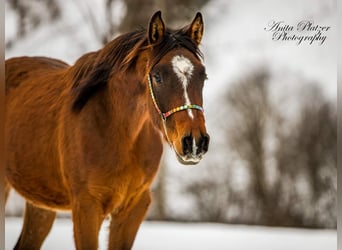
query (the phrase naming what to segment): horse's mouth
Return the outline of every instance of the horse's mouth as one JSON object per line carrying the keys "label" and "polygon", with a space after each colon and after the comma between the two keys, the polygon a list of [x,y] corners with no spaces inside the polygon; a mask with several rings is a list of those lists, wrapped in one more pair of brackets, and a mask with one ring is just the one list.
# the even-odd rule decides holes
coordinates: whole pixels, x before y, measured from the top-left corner
{"label": "horse's mouth", "polygon": [[194,165],[198,164],[201,160],[202,159],[202,155],[196,156],[190,155],[186,155],[182,156],[180,155],[176,152],[177,159],[181,164],[186,165]]}
{"label": "horse's mouth", "polygon": [[174,140],[171,144],[170,142],[170,146],[173,150],[174,151],[179,162],[184,165],[195,165],[199,163],[202,159],[205,154],[207,153],[209,144],[209,135],[206,133],[196,133],[199,134],[196,139],[190,132],[190,135],[184,136],[179,140]]}

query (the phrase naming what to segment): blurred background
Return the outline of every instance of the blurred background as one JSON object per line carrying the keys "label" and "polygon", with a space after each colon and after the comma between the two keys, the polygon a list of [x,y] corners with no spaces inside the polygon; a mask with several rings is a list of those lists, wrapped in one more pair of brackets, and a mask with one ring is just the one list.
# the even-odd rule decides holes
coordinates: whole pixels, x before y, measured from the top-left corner
{"label": "blurred background", "polygon": [[[199,165],[192,167],[179,165],[174,155],[166,146],[161,168],[153,186],[154,201],[148,215],[147,220],[193,222],[210,222],[287,227],[336,229],[337,162],[336,87],[337,76],[336,63],[337,40],[336,23],[336,1],[330,0],[271,1],[267,0],[251,1],[223,0],[71,0],[7,0],[5,4],[6,32],[6,58],[25,55],[41,55],[58,58],[72,64],[84,53],[98,49],[119,34],[141,27],[146,27],[150,16],[159,8],[168,27],[178,28],[191,22],[197,11],[201,11],[204,17],[205,27],[201,48],[209,79],[204,87],[204,105],[208,130],[211,137],[209,152]],[[295,26],[302,20],[310,20],[316,25],[331,27],[323,34],[327,37],[323,44],[304,42],[298,45],[295,41],[273,41],[271,33],[264,30],[272,20]],[[13,192],[6,206],[6,216],[22,216],[24,201]]]}

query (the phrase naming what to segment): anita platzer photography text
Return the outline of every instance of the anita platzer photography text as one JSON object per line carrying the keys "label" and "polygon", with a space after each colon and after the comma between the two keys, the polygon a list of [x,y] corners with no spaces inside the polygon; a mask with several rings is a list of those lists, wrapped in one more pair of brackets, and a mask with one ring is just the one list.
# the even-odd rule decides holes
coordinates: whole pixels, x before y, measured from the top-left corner
{"label": "anita platzer photography text", "polygon": [[288,24],[283,21],[279,21],[271,20],[264,29],[266,31],[272,33],[272,41],[292,41],[299,45],[306,43],[310,44],[310,45],[314,44],[323,45],[327,38],[327,34],[331,28],[330,26],[320,25],[311,20],[305,20],[299,21],[296,25],[292,25]]}

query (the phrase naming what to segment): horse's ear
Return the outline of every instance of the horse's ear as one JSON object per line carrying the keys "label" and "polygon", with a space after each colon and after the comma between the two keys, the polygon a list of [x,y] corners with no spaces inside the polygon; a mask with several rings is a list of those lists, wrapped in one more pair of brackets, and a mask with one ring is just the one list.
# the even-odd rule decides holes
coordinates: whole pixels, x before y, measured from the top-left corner
{"label": "horse's ear", "polygon": [[152,17],[149,23],[148,34],[148,39],[150,44],[154,44],[158,43],[163,39],[165,32],[165,26],[163,21],[161,17],[161,11],[157,11]]}
{"label": "horse's ear", "polygon": [[204,25],[202,16],[203,15],[199,12],[198,11],[194,19],[190,25],[187,31],[187,33],[190,37],[196,44],[198,46],[202,40],[203,32]]}

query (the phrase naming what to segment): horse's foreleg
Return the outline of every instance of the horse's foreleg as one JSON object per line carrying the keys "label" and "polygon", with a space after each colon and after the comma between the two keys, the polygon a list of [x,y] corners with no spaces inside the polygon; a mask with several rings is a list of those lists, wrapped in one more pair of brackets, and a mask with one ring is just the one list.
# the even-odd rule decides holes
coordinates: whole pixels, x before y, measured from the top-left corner
{"label": "horse's foreleg", "polygon": [[11,188],[9,183],[6,179],[5,177],[5,204],[6,204],[9,194]]}
{"label": "horse's foreleg", "polygon": [[134,241],[135,237],[140,225],[144,218],[151,201],[150,192],[149,190],[143,193],[139,201],[130,209],[126,211],[124,215],[117,217],[116,219],[117,215],[113,215],[110,227],[109,244],[109,250],[127,250],[131,249]]}
{"label": "horse's foreleg", "polygon": [[56,214],[55,212],[37,207],[27,202],[26,205],[24,221],[22,230],[18,241],[14,249],[16,250],[19,249],[40,249],[43,242],[50,231],[55,218]]}
{"label": "horse's foreleg", "polygon": [[72,213],[74,229],[74,236],[77,250],[98,250],[98,236],[100,228],[104,218],[102,207],[95,199],[90,196],[86,195],[82,195],[75,198],[73,202],[73,209]]}

